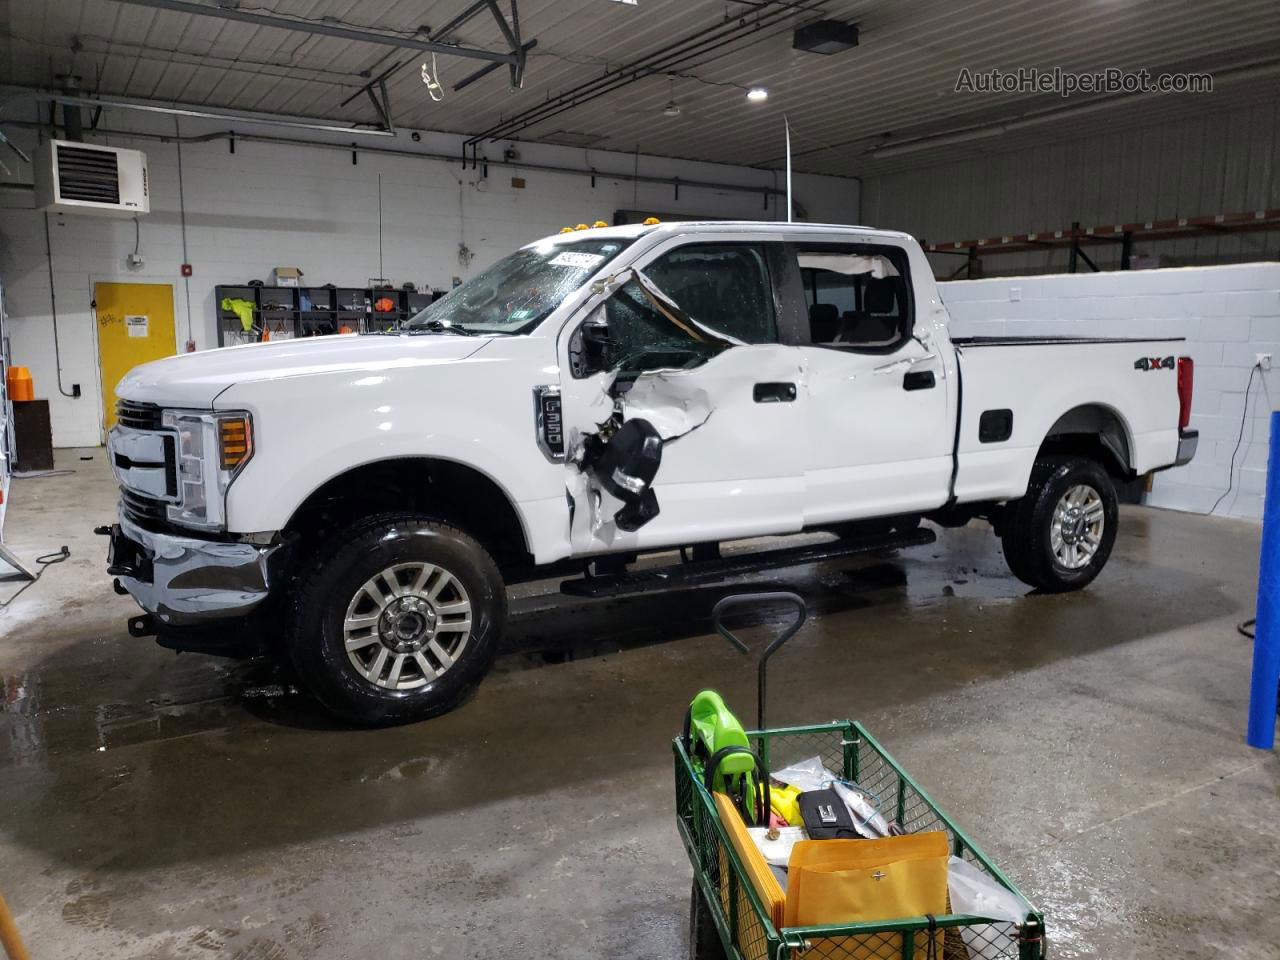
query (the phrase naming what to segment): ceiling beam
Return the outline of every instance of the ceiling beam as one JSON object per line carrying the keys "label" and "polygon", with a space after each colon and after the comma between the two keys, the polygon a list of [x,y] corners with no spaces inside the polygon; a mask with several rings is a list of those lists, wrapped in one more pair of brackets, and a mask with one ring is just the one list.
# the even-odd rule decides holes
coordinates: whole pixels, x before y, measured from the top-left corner
{"label": "ceiling beam", "polygon": [[518,62],[518,54],[511,52],[499,52],[444,43],[413,37],[384,33],[322,20],[303,20],[248,11],[230,7],[215,6],[193,0],[117,0],[122,3],[200,16],[206,16],[296,32],[307,33],[400,48],[413,49],[433,53],[514,65]]}

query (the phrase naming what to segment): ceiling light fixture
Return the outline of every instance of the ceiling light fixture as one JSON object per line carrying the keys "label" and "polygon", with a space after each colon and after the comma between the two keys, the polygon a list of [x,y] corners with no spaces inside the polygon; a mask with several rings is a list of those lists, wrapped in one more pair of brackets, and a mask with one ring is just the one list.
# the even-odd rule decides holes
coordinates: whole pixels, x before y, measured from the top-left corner
{"label": "ceiling light fixture", "polygon": [[767,99],[769,94],[767,89],[762,87],[754,87],[749,89],[746,95],[747,99],[752,102],[761,102]]}

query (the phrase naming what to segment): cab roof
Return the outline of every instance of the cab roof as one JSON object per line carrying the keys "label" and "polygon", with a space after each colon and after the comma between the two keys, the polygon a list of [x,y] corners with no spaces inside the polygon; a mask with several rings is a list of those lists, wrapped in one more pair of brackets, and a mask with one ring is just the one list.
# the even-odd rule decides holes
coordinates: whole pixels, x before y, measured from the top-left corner
{"label": "cab roof", "polygon": [[713,221],[671,221],[654,224],[634,224],[618,226],[595,227],[556,234],[535,241],[527,246],[550,243],[573,242],[579,240],[613,238],[631,240],[652,234],[725,233],[759,232],[764,233],[812,234],[818,236],[827,236],[857,234],[866,237],[909,239],[908,235],[901,232],[847,224],[790,223],[779,221],[748,221],[717,220]]}

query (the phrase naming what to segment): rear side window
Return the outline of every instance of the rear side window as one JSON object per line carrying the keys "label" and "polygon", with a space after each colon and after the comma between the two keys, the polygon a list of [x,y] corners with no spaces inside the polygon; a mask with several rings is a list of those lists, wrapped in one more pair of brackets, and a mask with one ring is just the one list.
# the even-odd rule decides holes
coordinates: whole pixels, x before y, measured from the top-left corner
{"label": "rear side window", "polygon": [[913,323],[909,273],[905,252],[898,247],[869,245],[798,245],[797,256],[803,286],[811,344],[867,351],[890,350],[909,336]]}

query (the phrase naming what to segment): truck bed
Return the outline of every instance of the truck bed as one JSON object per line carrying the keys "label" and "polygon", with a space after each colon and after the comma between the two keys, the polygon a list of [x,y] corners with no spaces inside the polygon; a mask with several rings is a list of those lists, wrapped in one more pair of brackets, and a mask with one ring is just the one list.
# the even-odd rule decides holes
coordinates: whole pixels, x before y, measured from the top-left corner
{"label": "truck bed", "polygon": [[[1061,419],[1072,415],[1091,433],[1107,418],[1118,422],[1116,441],[1127,467],[1138,474],[1174,463],[1179,441],[1176,357],[1185,338],[1045,336],[961,336],[952,340],[958,351],[961,402],[953,495],[961,503],[1013,499],[1024,493],[1039,447]],[[1005,435],[982,429],[983,418],[1006,427]]]}
{"label": "truck bed", "polygon": [[952,343],[958,347],[1020,346],[1110,344],[1161,342],[1180,342],[1186,339],[1182,337],[1108,337],[1042,336],[976,336],[972,337],[952,337]]}

